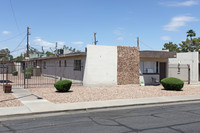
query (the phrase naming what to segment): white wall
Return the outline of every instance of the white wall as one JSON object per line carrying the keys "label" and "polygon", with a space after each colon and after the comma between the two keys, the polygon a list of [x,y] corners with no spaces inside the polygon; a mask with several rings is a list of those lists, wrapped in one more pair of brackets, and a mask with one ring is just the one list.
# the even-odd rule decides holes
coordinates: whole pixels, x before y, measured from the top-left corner
{"label": "white wall", "polygon": [[[173,64],[178,64],[179,61],[182,64],[189,64],[191,69],[190,75],[191,77],[191,82],[198,82],[199,74],[199,53],[197,52],[188,52],[186,53],[177,53],[177,57],[175,58],[169,58],[168,63],[168,65]],[[170,76],[170,73],[167,75]]]}
{"label": "white wall", "polygon": [[84,74],[83,85],[86,86],[108,86],[117,85],[117,46],[108,46],[92,45],[88,45],[87,48],[87,52],[85,68]]}

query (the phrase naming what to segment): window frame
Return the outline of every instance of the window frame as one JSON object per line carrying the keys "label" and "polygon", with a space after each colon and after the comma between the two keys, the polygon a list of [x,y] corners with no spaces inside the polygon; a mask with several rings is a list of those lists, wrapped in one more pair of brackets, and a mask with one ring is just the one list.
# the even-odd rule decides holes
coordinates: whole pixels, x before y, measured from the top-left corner
{"label": "window frame", "polygon": [[67,62],[68,61],[64,60],[64,67],[67,67]]}
{"label": "window frame", "polygon": [[81,60],[74,60],[74,71],[81,71]]}
{"label": "window frame", "polygon": [[[158,63],[159,64],[158,61],[141,61],[140,63],[142,63],[142,64],[140,64],[140,74],[159,74],[158,69],[159,69]],[[145,72],[145,68],[148,69],[145,67],[145,62],[147,63],[147,62],[150,62],[155,64],[153,64],[153,69],[152,68],[148,68],[153,70],[153,72]],[[141,67],[141,65],[143,66]],[[142,68],[142,69],[141,69]]]}
{"label": "window frame", "polygon": [[63,66],[62,65],[62,62],[63,61],[59,60],[59,67]]}
{"label": "window frame", "polygon": [[44,61],[43,64],[43,69],[46,69],[46,61]]}

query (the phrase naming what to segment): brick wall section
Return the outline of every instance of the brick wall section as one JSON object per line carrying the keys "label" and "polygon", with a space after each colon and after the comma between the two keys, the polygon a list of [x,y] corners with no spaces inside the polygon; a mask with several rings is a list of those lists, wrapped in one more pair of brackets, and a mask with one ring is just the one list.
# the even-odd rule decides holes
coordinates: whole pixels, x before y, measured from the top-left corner
{"label": "brick wall section", "polygon": [[140,60],[139,55],[139,49],[136,47],[121,46],[117,46],[117,52],[118,56],[117,61],[117,83],[118,85],[135,84],[139,84],[139,64]]}

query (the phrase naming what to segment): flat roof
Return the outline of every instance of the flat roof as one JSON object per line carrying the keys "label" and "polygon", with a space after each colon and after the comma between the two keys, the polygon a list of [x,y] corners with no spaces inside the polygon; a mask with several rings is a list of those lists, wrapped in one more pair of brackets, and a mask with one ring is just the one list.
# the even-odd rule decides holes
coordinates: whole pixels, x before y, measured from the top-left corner
{"label": "flat roof", "polygon": [[140,51],[140,58],[160,58],[164,59],[171,58],[175,58],[176,56],[176,52],[161,51]]}
{"label": "flat roof", "polygon": [[82,56],[86,56],[86,52],[80,52],[76,53],[71,53],[63,55],[53,56],[38,58],[25,59],[25,61],[38,60],[42,60],[55,59],[59,58],[72,57]]}
{"label": "flat roof", "polygon": [[[160,51],[140,51],[140,58],[158,58],[162,59],[175,58],[176,56],[176,52]],[[87,53],[85,52],[79,52],[77,53],[71,53],[63,55],[56,56],[52,56],[39,58],[26,59],[25,61],[38,60],[42,60],[55,59],[59,58],[72,57],[82,56],[86,56]]]}

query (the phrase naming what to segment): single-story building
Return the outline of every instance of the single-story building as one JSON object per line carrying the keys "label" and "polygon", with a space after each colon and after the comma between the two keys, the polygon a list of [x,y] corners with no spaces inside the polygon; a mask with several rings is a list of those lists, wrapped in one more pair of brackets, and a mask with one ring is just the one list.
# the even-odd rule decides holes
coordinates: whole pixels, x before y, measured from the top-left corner
{"label": "single-story building", "polygon": [[[75,53],[71,53],[63,55],[55,56],[51,57],[37,58],[26,60],[28,64],[34,66],[35,70],[35,75],[41,75],[55,78],[56,77],[62,79],[64,78],[79,82],[86,86],[104,86],[135,84],[139,84],[142,80],[146,86],[147,85],[154,84],[155,81],[158,82],[164,78],[169,77],[177,77],[186,81],[190,78],[191,83],[200,81],[200,64],[199,53],[197,52],[180,53],[164,51],[139,51],[139,47],[117,46],[87,45],[87,52]],[[191,70],[187,69],[185,71],[185,66],[189,65]],[[188,75],[186,76],[179,76],[181,75]]]}

